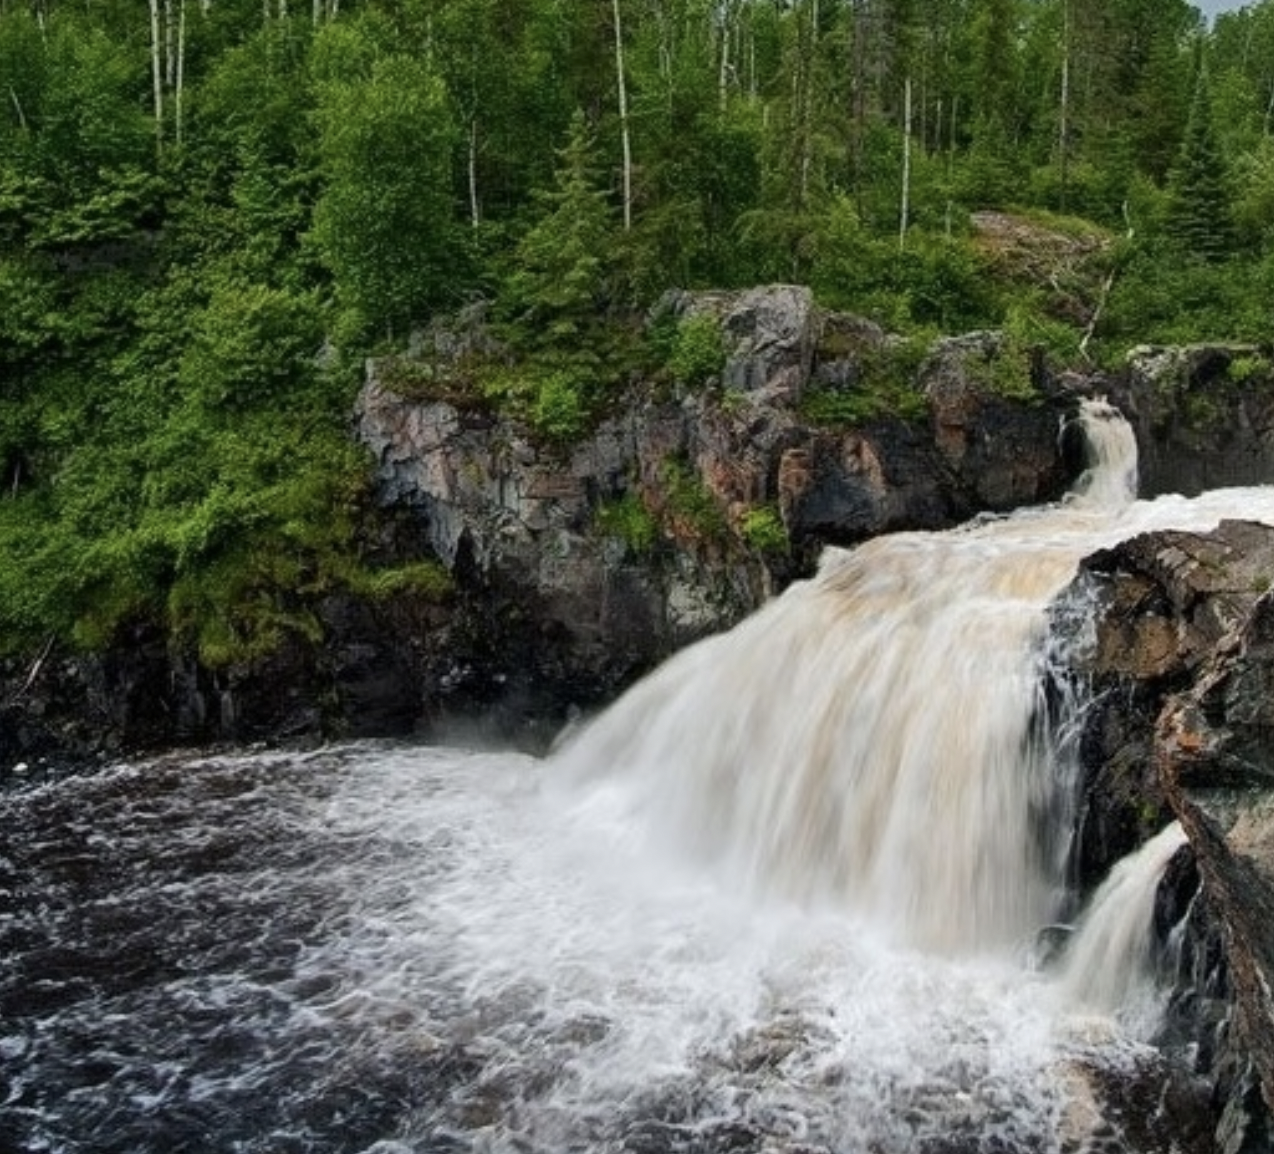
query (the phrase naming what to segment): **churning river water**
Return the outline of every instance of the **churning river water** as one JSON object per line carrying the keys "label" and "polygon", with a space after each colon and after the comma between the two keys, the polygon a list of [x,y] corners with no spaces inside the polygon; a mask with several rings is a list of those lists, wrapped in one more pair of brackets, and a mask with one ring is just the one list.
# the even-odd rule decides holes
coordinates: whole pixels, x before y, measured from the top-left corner
{"label": "churning river water", "polygon": [[1051,648],[1047,609],[1085,554],[1149,527],[1209,528],[1227,515],[1274,521],[1274,491],[1258,489],[1131,503],[1130,436],[1109,414],[1094,416],[1094,470],[1071,501],[938,534],[902,534],[826,555],[818,576],[794,587],[735,630],[680,654],[543,760],[512,753],[359,743],[314,751],[175,756],[17,783],[0,798],[0,1151],[112,1154],[400,1154],[449,1151],[955,1154],[1154,1149],[1109,1101],[1112,1083],[1141,1081],[1163,1061],[1152,1045],[1156,998],[1140,968],[1157,871],[1181,840],[1171,827],[1123,869],[1074,936],[1069,970],[1036,965],[1035,936],[1061,910],[1072,775],[1045,718],[1040,686]]}

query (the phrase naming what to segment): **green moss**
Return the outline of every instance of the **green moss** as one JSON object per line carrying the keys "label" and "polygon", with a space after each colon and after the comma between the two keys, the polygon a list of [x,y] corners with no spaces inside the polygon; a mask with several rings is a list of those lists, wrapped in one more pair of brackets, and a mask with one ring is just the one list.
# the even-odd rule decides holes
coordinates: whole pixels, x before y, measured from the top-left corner
{"label": "green moss", "polygon": [[1237,385],[1244,385],[1269,377],[1271,372],[1271,363],[1268,358],[1258,354],[1240,354],[1230,361],[1226,370],[1226,376],[1229,383]]}
{"label": "green moss", "polygon": [[1225,406],[1223,401],[1216,396],[1196,389],[1185,394],[1181,399],[1181,409],[1187,424],[1195,428],[1213,426],[1223,421],[1225,416]]}
{"label": "green moss", "polygon": [[770,505],[761,505],[748,510],[743,516],[740,523],[740,532],[744,541],[749,547],[762,553],[773,554],[784,554],[790,550],[790,542],[787,530],[777,509]]}
{"label": "green moss", "polygon": [[1038,401],[1040,396],[1031,379],[1030,355],[1018,346],[1007,344],[989,356],[976,352],[969,352],[964,359],[964,369],[969,379],[977,383],[1003,399],[1024,402]]}
{"label": "green moss", "polygon": [[723,540],[728,532],[725,517],[714,496],[707,488],[699,474],[686,462],[671,456],[661,466],[660,475],[665,501],[665,513],[668,518],[702,540]]}
{"label": "green moss", "polygon": [[484,401],[502,414],[526,424],[534,436],[546,443],[562,447],[577,441],[591,429],[600,411],[607,391],[597,385],[597,376],[587,366],[561,362],[557,357],[546,360],[527,360],[517,364],[491,367],[481,375],[477,386]]}
{"label": "green moss", "polygon": [[360,568],[355,571],[343,574],[344,582],[352,591],[379,602],[403,595],[415,595],[430,601],[440,601],[454,591],[454,581],[444,566],[434,561],[420,561],[380,569],[368,570]]}
{"label": "green moss", "polygon": [[615,500],[604,503],[596,511],[594,525],[600,533],[620,539],[634,555],[644,556],[652,551],[658,539],[658,522],[638,495],[629,493]]}
{"label": "green moss", "polygon": [[917,383],[920,368],[928,349],[928,341],[916,338],[891,343],[862,351],[856,362],[856,381],[849,387],[812,387],[806,390],[799,405],[802,417],[812,424],[832,428],[852,427],[872,420],[891,417],[907,420],[920,420],[927,411],[927,402]]}

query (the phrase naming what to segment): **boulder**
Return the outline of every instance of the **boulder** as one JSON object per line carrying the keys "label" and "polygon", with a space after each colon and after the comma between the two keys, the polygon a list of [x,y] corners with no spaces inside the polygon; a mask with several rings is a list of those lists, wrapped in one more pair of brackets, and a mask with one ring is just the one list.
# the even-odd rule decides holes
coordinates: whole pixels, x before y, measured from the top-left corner
{"label": "boulder", "polygon": [[[1208,898],[1219,919],[1234,1001],[1236,1039],[1257,1070],[1267,1108],[1274,1113],[1274,597],[1262,596],[1243,623],[1224,639],[1188,690],[1169,699],[1159,717],[1155,735],[1155,753],[1160,779],[1172,808],[1189,836]],[[1274,547],[1266,558],[1274,563]]]}
{"label": "boulder", "polygon": [[1109,393],[1135,426],[1139,448],[1143,496],[1174,492],[1192,495],[1213,488],[1266,483],[1274,474],[1274,390],[1270,387],[1274,366],[1267,352],[1253,345],[1140,346],[1129,353],[1125,373],[1109,383]]}
{"label": "boulder", "polygon": [[758,287],[741,292],[670,293],[656,310],[678,316],[712,316],[720,325],[725,356],[719,383],[724,389],[742,393],[759,392],[771,397],[797,398],[809,377],[822,317],[807,286],[778,284]]}

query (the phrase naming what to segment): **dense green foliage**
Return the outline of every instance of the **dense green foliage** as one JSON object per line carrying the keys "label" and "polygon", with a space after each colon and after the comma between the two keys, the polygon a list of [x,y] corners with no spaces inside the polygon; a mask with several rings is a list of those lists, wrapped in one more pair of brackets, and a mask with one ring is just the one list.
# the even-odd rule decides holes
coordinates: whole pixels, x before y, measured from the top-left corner
{"label": "dense green foliage", "polygon": [[[467,301],[485,299],[510,356],[477,368],[466,383],[476,401],[509,409],[551,444],[578,437],[634,372],[650,369],[683,389],[702,386],[721,366],[719,334],[692,319],[660,340],[643,339],[636,321],[666,287],[731,287],[779,279],[808,282],[822,301],[915,334],[998,326],[1011,331],[1012,368],[1036,345],[1062,356],[1105,350],[1144,340],[1267,339],[1274,254],[1274,0],[1264,0],[1207,28],[1184,0],[626,0],[617,31],[610,0],[317,0],[309,9],[231,0],[153,4],[0,4],[0,652],[52,635],[97,645],[133,620],[161,621],[214,662],[265,651],[284,635],[316,636],[320,598],[337,589],[433,588],[434,575],[413,569],[373,574],[362,561],[358,527],[367,471],[345,428],[361,357]],[[1070,266],[1030,270],[1033,290],[975,229],[974,212],[1003,209],[1102,237],[1086,287],[1072,288]],[[907,382],[887,364],[864,366],[865,391],[812,398],[816,418],[836,423],[885,407],[908,412]],[[684,470],[668,466],[678,517],[697,524],[709,516]],[[616,533],[645,548],[646,514],[615,509]],[[746,530],[761,550],[782,547],[772,516],[762,510]],[[1015,367],[1004,389],[1030,389]]]}

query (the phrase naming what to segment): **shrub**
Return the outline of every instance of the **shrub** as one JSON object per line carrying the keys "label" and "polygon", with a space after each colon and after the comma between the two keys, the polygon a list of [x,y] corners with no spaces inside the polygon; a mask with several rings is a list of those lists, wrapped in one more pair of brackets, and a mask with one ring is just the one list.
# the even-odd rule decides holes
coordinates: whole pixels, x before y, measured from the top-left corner
{"label": "shrub", "polygon": [[865,352],[858,358],[856,383],[850,388],[811,388],[802,397],[800,409],[803,418],[813,424],[831,428],[851,427],[870,420],[891,416],[906,420],[920,419],[927,412],[927,402],[917,383],[918,372],[928,349],[928,341],[918,338],[893,342]]}
{"label": "shrub", "polygon": [[537,434],[551,442],[562,443],[578,439],[587,430],[589,415],[582,381],[569,370],[558,369],[545,372],[535,381],[535,395],[528,415],[531,425]]}
{"label": "shrub", "polygon": [[788,552],[790,545],[789,536],[777,509],[769,504],[748,509],[741,519],[740,532],[744,541],[749,547],[762,553],[775,554]]}
{"label": "shrub", "polygon": [[711,316],[700,314],[685,317],[678,323],[667,361],[668,370],[678,384],[688,387],[700,386],[719,374],[725,363],[725,354],[719,322]]}
{"label": "shrub", "polygon": [[621,540],[633,554],[640,556],[652,552],[658,538],[658,522],[637,494],[629,493],[620,498],[606,503],[599,507],[595,515],[595,525],[598,531]]}
{"label": "shrub", "polygon": [[725,537],[727,528],[724,515],[716,500],[701,478],[686,462],[671,456],[664,461],[660,471],[668,516],[683,529],[702,539],[719,541]]}

